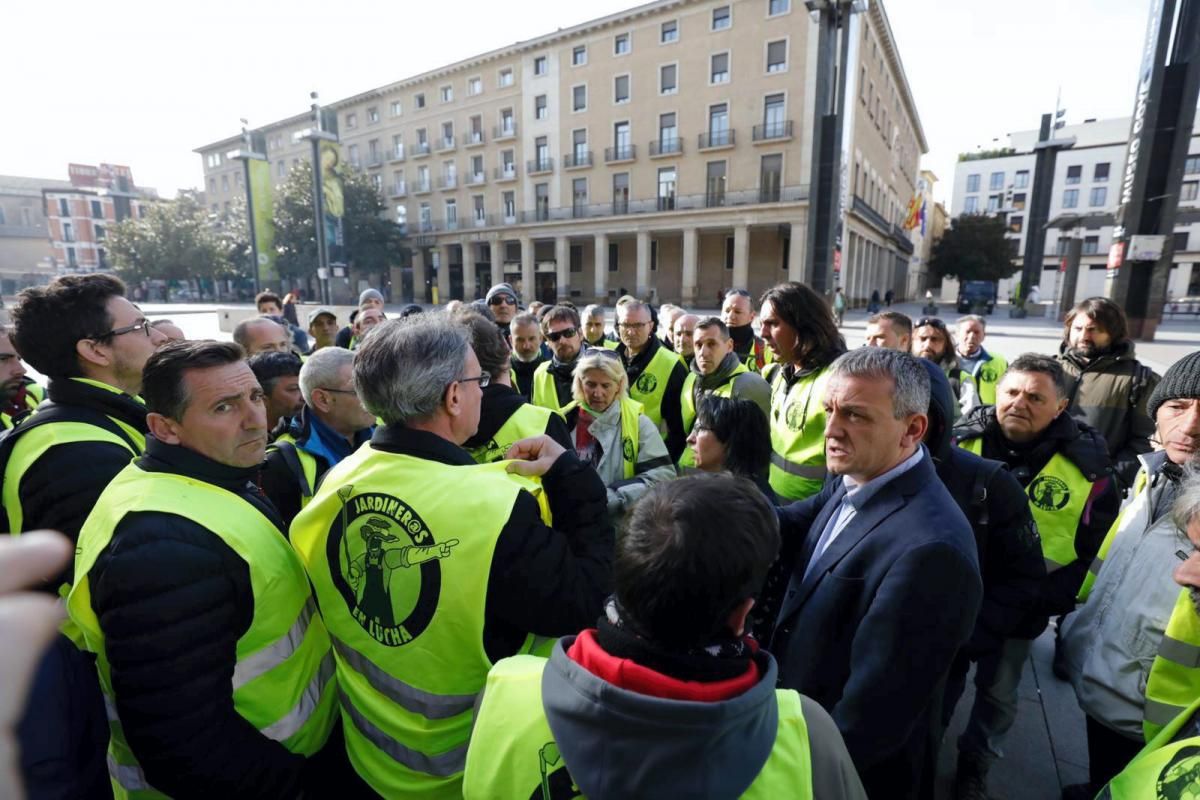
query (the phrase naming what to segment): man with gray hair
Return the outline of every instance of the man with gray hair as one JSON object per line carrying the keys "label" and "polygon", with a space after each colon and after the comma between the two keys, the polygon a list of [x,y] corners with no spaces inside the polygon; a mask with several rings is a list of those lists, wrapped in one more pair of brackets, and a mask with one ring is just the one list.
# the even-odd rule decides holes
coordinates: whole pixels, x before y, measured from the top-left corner
{"label": "man with gray hair", "polygon": [[247,358],[261,352],[292,352],[291,338],[288,331],[284,326],[268,317],[252,317],[238,323],[233,332],[233,340],[244,349]]}
{"label": "man with gray hair", "polygon": [[521,440],[508,451],[510,460],[478,465],[461,446],[478,431],[483,390],[491,381],[470,345],[467,329],[440,314],[425,314],[381,324],[355,353],[354,384],[366,408],[384,422],[368,444],[330,470],[313,498],[291,524],[291,541],[303,559],[336,650],[347,751],[357,770],[376,792],[386,797],[460,794],[473,706],[491,665],[507,655],[548,652],[548,638],[575,633],[593,623],[610,591],[614,536],[606,513],[607,491],[597,474],[547,435]]}
{"label": "man with gray hair", "polygon": [[[780,685],[807,694],[829,711],[840,729],[869,796],[895,798],[920,797],[923,767],[928,759],[930,718],[955,654],[970,636],[981,601],[982,589],[973,534],[963,514],[938,477],[932,459],[922,442],[928,423],[930,380],[925,368],[908,354],[882,348],[859,348],[833,361],[824,397],[826,468],[839,479],[827,480],[819,494],[780,509],[784,547],[777,564],[786,586],[769,649],[780,659]],[[896,658],[903,651],[920,657]]]}
{"label": "man with gray hair", "polygon": [[[324,474],[370,439],[374,426],[374,416],[363,407],[353,387],[353,353],[345,348],[326,346],[312,353],[299,369],[299,388],[303,402],[300,411],[287,419],[267,452],[260,478],[260,487],[275,506],[287,525],[310,500]],[[260,378],[268,395],[272,392]]]}

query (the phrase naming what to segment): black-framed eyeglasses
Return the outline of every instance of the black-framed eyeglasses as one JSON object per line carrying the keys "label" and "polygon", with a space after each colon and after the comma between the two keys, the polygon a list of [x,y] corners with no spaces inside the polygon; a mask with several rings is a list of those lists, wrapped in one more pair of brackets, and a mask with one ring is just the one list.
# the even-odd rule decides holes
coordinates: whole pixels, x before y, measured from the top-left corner
{"label": "black-framed eyeglasses", "polygon": [[495,296],[488,301],[488,305],[499,305],[503,304],[516,305],[516,300],[506,295],[501,295],[503,294]]}
{"label": "black-framed eyeglasses", "polygon": [[945,330],[947,329],[945,322],[936,317],[923,317],[914,322],[914,329],[921,327],[930,326]]}
{"label": "black-framed eyeglasses", "polygon": [[484,373],[475,377],[469,377],[461,378],[456,381],[457,383],[474,382],[478,382],[480,387],[483,388],[488,386],[490,382],[490,374]]}
{"label": "black-framed eyeglasses", "polygon": [[153,329],[153,325],[149,320],[144,319],[139,322],[131,325],[113,329],[103,334],[91,338],[95,340],[102,340],[111,338],[140,330],[149,338]]}
{"label": "black-framed eyeglasses", "polygon": [[546,337],[550,342],[557,342],[564,338],[573,338],[579,334],[578,328],[570,327],[557,331],[548,333]]}
{"label": "black-framed eyeglasses", "polygon": [[349,394],[353,395],[356,394],[356,391],[352,389],[342,389],[327,387],[316,387],[319,389],[328,392],[342,394]]}

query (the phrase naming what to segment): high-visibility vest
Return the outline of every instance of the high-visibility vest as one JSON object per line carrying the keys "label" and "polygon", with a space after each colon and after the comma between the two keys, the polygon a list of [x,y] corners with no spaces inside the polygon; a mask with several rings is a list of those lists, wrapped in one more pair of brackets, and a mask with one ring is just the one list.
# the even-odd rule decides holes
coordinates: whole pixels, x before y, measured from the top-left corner
{"label": "high-visibility vest", "polygon": [[[464,800],[488,798],[538,798],[581,797],[562,758],[543,709],[541,684],[547,659],[530,656],[519,656],[500,660],[489,674],[468,751],[463,796]],[[795,691],[780,689],[775,694],[778,705],[778,727],[774,747],[753,784],[742,794],[743,798],[794,798],[808,800],[813,798],[811,751],[799,695]],[[610,764],[608,768],[617,770],[631,765]]]}
{"label": "high-visibility vest", "polygon": [[296,479],[300,492],[300,507],[303,508],[308,503],[316,489],[318,477],[317,472],[318,468],[317,457],[297,445],[297,440],[292,433],[284,433],[268,446],[268,452],[274,450],[280,453],[289,472]]}
{"label": "high-visibility vest", "polygon": [[995,405],[997,386],[1008,366],[1006,359],[998,354],[988,353],[988,360],[979,362],[972,374],[980,396],[981,403],[985,405]]}
{"label": "high-visibility vest", "polygon": [[819,492],[826,477],[825,454],[825,424],[824,397],[831,372],[828,366],[796,381],[789,387],[785,379],[783,366],[777,362],[768,367],[763,375],[771,386],[771,414],[770,423],[772,447],[769,483],[782,502],[804,499]]}
{"label": "high-visibility vest", "polygon": [[[1026,488],[1030,509],[1039,533],[1047,573],[1055,571],[1075,561],[1078,557],[1075,547],[1075,539],[1093,484],[1072,462],[1060,453],[1056,453]],[[958,442],[960,447],[982,457],[982,438],[976,437]]]}
{"label": "high-visibility vest", "polygon": [[751,371],[761,375],[767,365],[774,362],[774,358],[771,350],[767,348],[764,341],[761,337],[755,336],[752,341],[752,345],[743,361],[744,365]]}
{"label": "high-visibility vest", "polygon": [[[35,383],[29,383],[24,386],[26,392],[24,399],[26,408],[29,412],[33,412],[37,406],[44,398],[44,389]],[[6,413],[0,413],[0,430],[4,430],[11,429],[14,424],[13,417]],[[25,414],[21,414],[18,418],[24,418]]]}
{"label": "high-visibility vest", "polygon": [[1195,797],[1194,785],[1200,772],[1200,735],[1175,740],[1181,729],[1190,722],[1200,709],[1200,697],[1193,699],[1185,711],[1171,720],[1097,796],[1097,800],[1160,800],[1164,798]]}
{"label": "high-visibility vest", "polygon": [[[283,534],[250,503],[233,493],[203,481],[176,474],[145,471],[131,463],[108,485],[80,532],[75,568],[75,582],[68,599],[69,615],[82,631],[85,649],[96,653],[99,676],[110,720],[109,770],[116,799],[166,797],[148,783],[120,723],[106,653],[104,632],[92,605],[89,574],[98,557],[109,545],[122,518],[131,513],[154,512],[177,515],[198,523],[222,540],[248,565],[254,598],[251,625],[237,641],[231,692],[235,711],[264,735],[297,754],[312,755],[325,744],[337,716],[335,666],[328,638],[302,565]],[[224,765],[211,763],[212,771],[219,772]],[[208,754],[196,753],[198,761]]]}
{"label": "high-visibility vest", "polygon": [[[696,420],[697,412],[695,393],[695,387],[698,377],[695,372],[689,372],[682,389],[681,400],[682,417],[684,430],[690,435]],[[727,398],[731,397],[735,381],[738,375],[751,371],[745,364],[739,364],[729,376],[727,380],[719,386],[707,391],[706,394]],[[695,464],[695,456],[690,446],[684,448],[678,463],[681,468],[693,468]]]}
{"label": "high-visibility vest", "polygon": [[554,376],[550,374],[549,369],[552,362],[546,361],[539,365],[533,373],[533,386],[531,400],[533,405],[561,413],[571,403],[560,404]]}
{"label": "high-visibility vest", "polygon": [[556,414],[552,410],[523,402],[509,417],[485,444],[467,450],[477,463],[489,463],[501,460],[512,445],[519,440],[544,434],[550,418]]}
{"label": "high-visibility vest", "polygon": [[[479,465],[457,466],[376,449],[368,443],[329,470],[313,499],[292,522],[289,536],[308,572],[334,647],[347,751],[352,764],[365,781],[384,797],[459,797],[474,702],[492,665],[483,643],[488,578],[497,541],[521,490],[534,494],[547,521],[548,507],[539,482],[505,472],[507,461]],[[528,635],[520,652],[540,651],[549,642]]]}
{"label": "high-visibility vest", "polygon": [[[618,398],[620,405],[620,418],[623,476],[626,480],[635,476],[640,443],[639,417],[645,412],[641,404],[622,394]],[[564,415],[573,409],[579,404],[574,401],[563,409]]]}
{"label": "high-visibility vest", "polygon": [[670,378],[676,366],[683,363],[682,358],[664,346],[660,346],[637,380],[632,382],[629,387],[629,397],[642,404],[646,416],[662,431],[663,429],[662,402]]}
{"label": "high-visibility vest", "polygon": [[1090,565],[1077,598],[1078,602],[1084,602],[1090,594],[1103,564],[1119,531],[1129,522],[1141,521],[1143,525],[1148,511],[1148,495],[1144,495],[1143,491],[1148,484],[1148,474],[1143,466],[1135,479],[1131,502],[1122,509],[1108,530],[1096,556]]}
{"label": "high-visibility vest", "polygon": [[1143,732],[1147,741],[1151,740],[1168,724],[1200,697],[1200,617],[1191,598],[1191,590],[1184,588],[1180,592],[1148,675],[1143,713]]}

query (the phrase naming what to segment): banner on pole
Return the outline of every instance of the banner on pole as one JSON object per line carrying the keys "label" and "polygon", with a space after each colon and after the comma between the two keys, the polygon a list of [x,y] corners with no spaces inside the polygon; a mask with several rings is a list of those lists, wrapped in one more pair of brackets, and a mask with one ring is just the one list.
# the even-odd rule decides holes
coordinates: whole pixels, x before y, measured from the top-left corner
{"label": "banner on pole", "polygon": [[274,239],[273,204],[273,190],[270,163],[264,160],[253,158],[248,160],[249,176],[249,188],[253,213],[252,221],[258,262],[257,268],[260,281],[265,285],[276,283],[279,277],[276,268]]}
{"label": "banner on pole", "polygon": [[324,230],[328,265],[345,264],[345,247],[343,223],[344,212],[343,175],[344,169],[341,160],[339,143],[330,141],[321,141],[319,147]]}

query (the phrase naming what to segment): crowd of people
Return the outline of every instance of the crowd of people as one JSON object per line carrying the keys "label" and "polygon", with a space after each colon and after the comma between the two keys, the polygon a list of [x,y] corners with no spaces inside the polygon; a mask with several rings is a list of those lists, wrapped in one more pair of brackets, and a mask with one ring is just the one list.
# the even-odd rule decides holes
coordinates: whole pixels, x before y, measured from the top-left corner
{"label": "crowd of people", "polygon": [[[1200,351],[1184,356],[1160,377],[1136,359],[1120,307],[1101,297],[1081,301],[1067,316],[1057,354],[990,352],[985,317],[913,319],[889,307],[869,316],[863,346],[848,346],[839,328],[845,308],[800,283],[781,283],[756,298],[734,289],[713,316],[623,296],[609,309],[521,302],[511,284],[496,284],[479,300],[387,314],[379,291],[365,290],[345,328],[333,308],[313,307],[302,330],[293,305],[266,291],[229,341],[189,341],[169,321],[149,321],[113,276],[77,274],[22,292],[0,337],[2,515],[14,540],[0,554],[30,572],[0,585],[34,584],[65,599],[67,615],[34,672],[15,730],[23,789],[33,798],[271,797],[588,798],[669,797],[932,798],[937,758],[973,663],[975,696],[959,743],[953,798],[980,800],[1018,713],[1018,688],[1033,639],[1054,626],[1056,675],[1072,685],[1085,716],[1090,781],[1064,789],[1063,798],[1164,796],[1163,785],[1196,786],[1200,758]],[[39,605],[27,639],[37,640],[51,612]],[[59,530],[75,547],[64,548],[39,529]],[[28,378],[23,361],[48,379],[44,389]]]}

